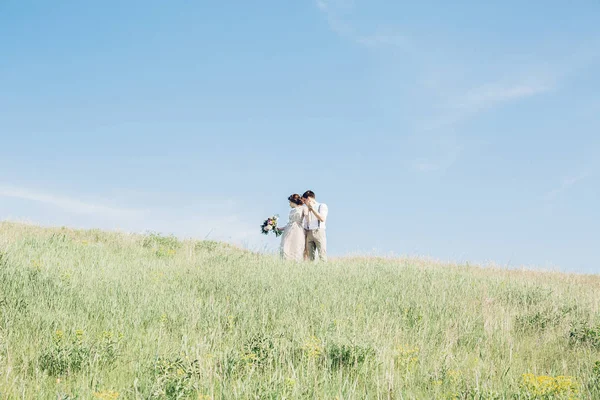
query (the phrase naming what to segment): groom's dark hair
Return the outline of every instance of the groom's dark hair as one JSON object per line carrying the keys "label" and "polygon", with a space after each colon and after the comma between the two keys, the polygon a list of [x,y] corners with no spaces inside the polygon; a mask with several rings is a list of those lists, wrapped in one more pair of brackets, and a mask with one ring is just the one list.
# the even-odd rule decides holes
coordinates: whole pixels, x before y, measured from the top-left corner
{"label": "groom's dark hair", "polygon": [[302,197],[306,199],[309,198],[315,198],[315,193],[313,191],[309,190],[307,190],[303,195]]}

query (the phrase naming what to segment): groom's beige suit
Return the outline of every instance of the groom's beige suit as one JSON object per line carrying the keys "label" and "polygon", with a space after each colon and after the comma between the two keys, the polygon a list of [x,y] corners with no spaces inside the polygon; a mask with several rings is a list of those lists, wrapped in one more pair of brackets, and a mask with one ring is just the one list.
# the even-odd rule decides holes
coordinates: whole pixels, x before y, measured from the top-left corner
{"label": "groom's beige suit", "polygon": [[314,201],[312,204],[313,209],[317,211],[324,221],[320,222],[314,214],[314,213],[307,209],[307,215],[304,220],[304,226],[306,234],[306,243],[309,259],[313,261],[316,259],[316,252],[318,252],[319,258],[322,262],[327,262],[327,249],[326,224],[328,212],[328,208],[326,204]]}

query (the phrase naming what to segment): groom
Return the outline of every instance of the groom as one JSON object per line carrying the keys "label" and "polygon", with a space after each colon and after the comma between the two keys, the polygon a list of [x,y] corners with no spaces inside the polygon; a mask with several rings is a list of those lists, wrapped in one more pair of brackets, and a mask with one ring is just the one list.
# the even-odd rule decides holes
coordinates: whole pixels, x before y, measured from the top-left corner
{"label": "groom", "polygon": [[318,252],[320,261],[327,262],[326,233],[326,223],[328,212],[328,208],[326,204],[317,202],[313,191],[309,190],[303,194],[303,201],[308,210],[308,213],[304,221],[304,225],[306,236],[306,246],[309,260],[314,261],[316,258],[316,252]]}

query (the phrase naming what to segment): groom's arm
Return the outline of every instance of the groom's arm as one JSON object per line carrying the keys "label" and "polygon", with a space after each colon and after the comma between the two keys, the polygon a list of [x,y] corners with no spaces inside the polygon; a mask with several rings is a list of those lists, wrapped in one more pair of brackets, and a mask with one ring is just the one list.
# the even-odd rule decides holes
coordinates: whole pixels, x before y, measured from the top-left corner
{"label": "groom's arm", "polygon": [[327,207],[326,205],[322,205],[321,209],[321,213],[320,213],[315,209],[311,206],[310,208],[309,206],[309,211],[313,213],[317,219],[321,222],[325,222],[327,217]]}

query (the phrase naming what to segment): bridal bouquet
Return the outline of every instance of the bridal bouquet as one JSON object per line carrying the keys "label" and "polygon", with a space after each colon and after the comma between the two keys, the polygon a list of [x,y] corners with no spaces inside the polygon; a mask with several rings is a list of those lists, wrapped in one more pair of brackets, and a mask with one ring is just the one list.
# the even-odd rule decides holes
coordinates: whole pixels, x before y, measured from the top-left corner
{"label": "bridal bouquet", "polygon": [[276,237],[280,236],[283,232],[282,230],[277,227],[278,216],[276,215],[265,220],[261,226],[261,233],[267,235],[271,232],[275,233]]}

